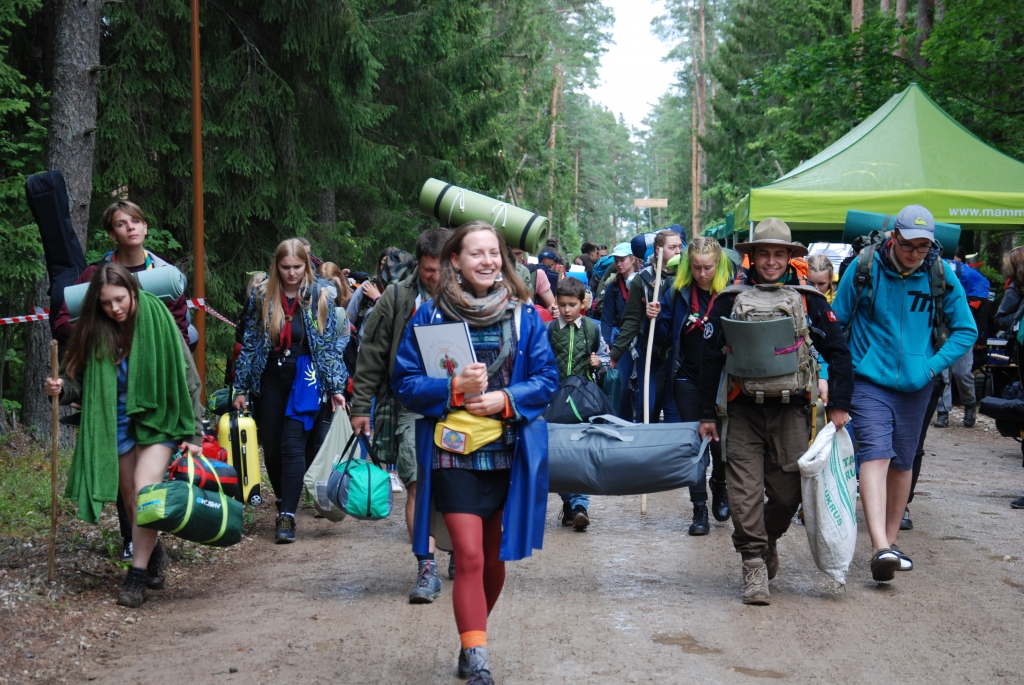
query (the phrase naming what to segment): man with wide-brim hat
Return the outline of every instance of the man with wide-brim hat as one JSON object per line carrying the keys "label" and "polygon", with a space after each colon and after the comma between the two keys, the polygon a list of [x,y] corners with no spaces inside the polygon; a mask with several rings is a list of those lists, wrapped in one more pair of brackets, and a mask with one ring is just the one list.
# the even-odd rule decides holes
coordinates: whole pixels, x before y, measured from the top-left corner
{"label": "man with wide-brim hat", "polygon": [[[788,225],[778,218],[767,218],[754,227],[749,241],[736,245],[736,249],[749,257],[750,266],[740,271],[735,285],[718,293],[706,323],[698,397],[701,436],[719,440],[716,422],[719,393],[728,354],[735,356],[732,375],[726,376],[727,390],[724,456],[735,549],[741,554],[744,580],[743,603],[759,605],[770,604],[769,582],[778,572],[777,540],[785,533],[802,499],[798,460],[808,447],[810,406],[813,398],[806,390],[818,386],[813,365],[809,360],[805,334],[829,366],[827,417],[840,429],[848,422],[853,383],[851,356],[843,332],[825,297],[813,287],[804,286],[789,260],[806,255],[806,247],[793,241]],[[792,330],[793,348],[780,348],[772,337],[755,335],[746,338],[747,351],[725,335],[722,319],[764,322],[762,317],[744,319],[737,302],[745,306],[756,296],[762,309],[774,312],[766,322],[770,327],[775,319],[787,319],[798,325],[791,313],[801,303],[805,311],[806,331]],[[741,355],[761,354],[758,345],[770,345],[766,355],[803,354],[803,375],[793,373],[778,377],[787,382],[793,376],[793,387],[750,394],[751,384],[743,382]]]}
{"label": "man with wide-brim hat", "polygon": [[735,246],[736,251],[749,256],[755,247],[761,245],[786,247],[790,252],[790,257],[803,257],[807,255],[808,251],[806,247],[800,243],[792,241],[791,230],[785,222],[777,218],[769,217],[756,225],[751,233],[750,238],[747,242],[740,243]]}

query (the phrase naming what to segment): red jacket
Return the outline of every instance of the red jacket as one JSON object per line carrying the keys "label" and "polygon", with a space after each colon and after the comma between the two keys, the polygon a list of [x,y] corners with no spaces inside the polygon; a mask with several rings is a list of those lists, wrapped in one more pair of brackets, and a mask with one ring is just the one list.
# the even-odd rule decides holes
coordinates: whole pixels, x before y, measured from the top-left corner
{"label": "red jacket", "polygon": [[[70,319],[66,301],[61,307],[55,318],[53,327],[55,339],[62,344],[67,343],[73,333],[75,325]],[[187,293],[168,305],[168,308],[174,316],[179,329],[184,339],[188,342]],[[87,267],[75,282],[76,285],[89,282],[98,267],[105,262],[111,261],[109,253],[104,259]],[[168,266],[170,264],[150,251],[149,253],[154,267]],[[135,273],[145,269],[145,264],[127,268],[129,272]]]}

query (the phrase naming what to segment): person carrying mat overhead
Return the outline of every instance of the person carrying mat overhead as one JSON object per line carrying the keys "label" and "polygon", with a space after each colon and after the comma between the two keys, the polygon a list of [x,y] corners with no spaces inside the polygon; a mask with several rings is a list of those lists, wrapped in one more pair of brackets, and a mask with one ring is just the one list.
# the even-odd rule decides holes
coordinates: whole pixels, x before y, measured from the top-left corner
{"label": "person carrying mat overhead", "polygon": [[[254,313],[247,318],[241,350],[235,364],[234,408],[242,410],[247,406],[246,393],[253,393],[257,428],[278,511],[275,527],[275,543],[295,542],[295,514],[302,491],[306,464],[306,448],[309,431],[313,428],[323,396],[329,397],[333,409],[345,407],[344,390],[348,375],[339,344],[338,318],[328,288],[314,288],[315,278],[306,247],[298,239],[288,239],[278,245],[266,281],[255,287],[246,309]],[[314,300],[313,291],[320,295]]]}
{"label": "person carrying mat overhead", "polygon": [[[546,423],[539,418],[558,389],[558,372],[543,322],[529,301],[529,290],[516,274],[500,232],[486,222],[472,221],[458,228],[447,242],[441,256],[441,274],[434,299],[420,307],[405,332],[396,359],[392,387],[403,407],[426,417],[417,422],[416,446],[419,463],[413,552],[419,555],[428,553],[432,507],[442,515],[458,562],[452,601],[461,644],[458,673],[473,685],[493,684],[487,658],[487,618],[498,598],[505,580],[504,562],[527,557],[542,546],[548,495]],[[476,360],[451,379],[428,377],[414,338],[414,326],[449,321],[468,323]]]}
{"label": "person carrying mat overhead", "polygon": [[169,559],[154,530],[135,526],[137,492],[144,487],[162,482],[175,448],[199,454],[203,431],[202,422],[201,384],[188,348],[168,309],[154,295],[141,291],[126,267],[116,263],[105,263],[94,271],[59,379],[46,379],[45,390],[49,396],[60,396],[61,404],[81,403],[82,418],[65,495],[78,503],[78,518],[96,524],[105,502],[114,502],[120,490],[133,526],[134,553],[118,605],[139,607],[145,599],[145,588],[163,589]]}
{"label": "person carrying mat overhead", "polygon": [[[816,365],[810,350],[811,343],[830,365],[828,419],[840,429],[848,422],[853,384],[850,354],[843,332],[824,296],[812,286],[801,286],[790,259],[807,255],[805,246],[792,241],[789,226],[777,218],[767,218],[754,227],[750,241],[736,245],[736,250],[749,256],[752,267],[740,271],[736,284],[720,292],[705,324],[698,402],[701,438],[723,439],[734,548],[741,554],[745,604],[770,605],[769,582],[778,572],[777,540],[785,533],[801,501],[801,481],[797,462],[808,446],[811,412],[817,389]],[[719,413],[724,413],[722,437],[718,430]]]}

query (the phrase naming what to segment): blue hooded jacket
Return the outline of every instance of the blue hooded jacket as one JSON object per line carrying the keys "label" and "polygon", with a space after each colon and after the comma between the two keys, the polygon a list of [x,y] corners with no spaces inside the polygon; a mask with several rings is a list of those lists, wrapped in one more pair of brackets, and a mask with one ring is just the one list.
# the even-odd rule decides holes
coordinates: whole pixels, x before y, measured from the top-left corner
{"label": "blue hooded jacket", "polygon": [[[559,375],[545,325],[532,305],[522,305],[518,330],[518,342],[509,391],[523,420],[519,423],[509,489],[502,520],[503,532],[499,557],[504,561],[512,561],[531,556],[533,550],[542,548],[548,493],[547,424],[540,417],[559,387]],[[416,444],[419,472],[416,497],[413,552],[427,555],[429,547],[433,440],[436,421],[445,415],[448,399],[448,380],[427,377],[412,331],[413,326],[446,321],[444,315],[429,301],[421,306],[406,329],[396,357],[392,388],[404,408],[427,417],[416,422]]]}
{"label": "blue hooded jacket", "polygon": [[[918,269],[904,278],[888,257],[888,242],[875,253],[871,276],[874,287],[874,302],[868,301],[869,287],[863,288],[859,305],[849,333],[849,347],[852,354],[854,375],[882,386],[902,392],[918,391],[968,351],[977,339],[977,330],[962,286],[950,267],[945,265],[946,292],[942,302],[950,337],[937,353],[934,349],[932,339],[932,299],[930,295],[929,268],[938,257],[938,250],[933,250]],[[852,264],[840,283],[832,308],[844,330],[849,326],[858,292],[854,282],[857,270]]]}

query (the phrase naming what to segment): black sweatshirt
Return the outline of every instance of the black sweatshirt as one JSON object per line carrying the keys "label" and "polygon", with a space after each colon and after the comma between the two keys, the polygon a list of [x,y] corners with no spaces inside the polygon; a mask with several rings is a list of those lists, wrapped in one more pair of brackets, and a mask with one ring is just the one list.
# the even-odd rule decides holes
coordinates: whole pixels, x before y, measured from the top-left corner
{"label": "black sweatshirt", "polygon": [[[852,357],[842,330],[833,311],[824,297],[809,295],[805,297],[807,306],[807,323],[813,345],[829,366],[829,398],[828,407],[850,411],[853,387]],[[717,297],[708,322],[712,329],[711,335],[704,340],[701,363],[701,373],[698,394],[698,408],[700,421],[714,421],[718,419],[716,408],[721,375],[726,359],[724,350],[726,343],[721,318],[730,316],[736,295],[726,294]],[[790,403],[796,406],[806,406],[808,400],[803,397],[792,397]],[[733,402],[754,402],[754,398],[741,393]],[[796,283],[796,277],[791,267],[785,281]],[[781,398],[764,398],[764,404],[777,404],[781,402]],[[750,273],[740,282],[754,283]]]}

